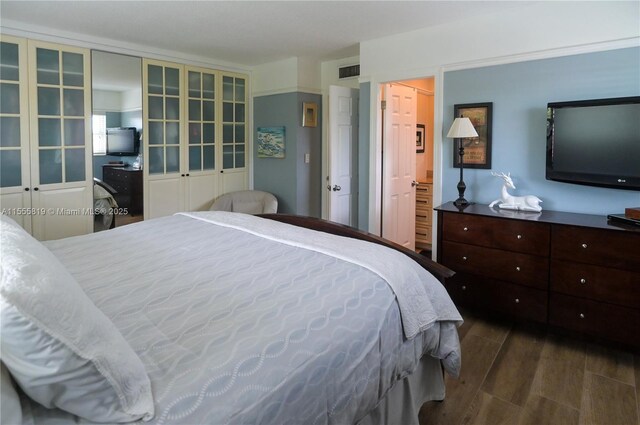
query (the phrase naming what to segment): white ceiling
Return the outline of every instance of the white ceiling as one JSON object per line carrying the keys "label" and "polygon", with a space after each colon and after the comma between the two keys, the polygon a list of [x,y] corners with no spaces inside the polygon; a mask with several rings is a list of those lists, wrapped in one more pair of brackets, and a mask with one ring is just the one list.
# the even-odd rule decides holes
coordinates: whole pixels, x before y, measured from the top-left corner
{"label": "white ceiling", "polygon": [[252,1],[21,1],[1,0],[0,5],[0,22],[4,27],[45,28],[130,43],[249,66],[253,66],[295,56],[329,60],[359,55],[358,44],[363,41],[486,14],[497,13],[507,8],[520,7],[533,3],[525,1]]}

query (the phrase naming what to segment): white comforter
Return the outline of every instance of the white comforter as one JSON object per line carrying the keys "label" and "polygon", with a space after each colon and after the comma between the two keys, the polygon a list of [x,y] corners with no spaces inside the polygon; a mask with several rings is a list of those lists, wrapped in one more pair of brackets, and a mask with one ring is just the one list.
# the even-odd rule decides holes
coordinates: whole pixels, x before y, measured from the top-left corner
{"label": "white comforter", "polygon": [[[73,275],[96,305],[111,319],[141,358],[151,378],[156,414],[152,423],[201,424],[245,423],[291,424],[322,424],[355,423],[373,409],[394,384],[412,372],[423,354],[439,358],[450,372],[457,374],[459,366],[459,346],[455,326],[461,319],[440,283],[402,254],[375,245],[244,215],[211,212],[176,216],[143,222],[106,232],[45,243]],[[29,403],[24,412],[34,423],[75,420],[62,412],[48,411]]]}

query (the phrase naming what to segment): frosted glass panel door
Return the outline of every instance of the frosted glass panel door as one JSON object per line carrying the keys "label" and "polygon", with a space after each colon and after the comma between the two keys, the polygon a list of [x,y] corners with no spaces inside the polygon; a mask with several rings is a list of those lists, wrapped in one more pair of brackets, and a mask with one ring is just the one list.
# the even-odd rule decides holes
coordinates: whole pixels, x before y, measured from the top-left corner
{"label": "frosted glass panel door", "polygon": [[187,157],[186,184],[186,209],[190,211],[206,209],[218,194],[217,185],[217,169],[216,158],[217,138],[216,133],[217,113],[216,102],[218,98],[216,90],[217,76],[214,71],[187,66],[186,71],[187,99],[186,103],[187,111],[187,125],[186,152]]}
{"label": "frosted glass panel door", "polygon": [[246,91],[245,87],[246,83],[246,79],[242,77],[236,77],[229,75],[223,75],[222,79],[223,89],[223,169],[245,168],[246,159]]}
{"label": "frosted glass panel door", "polygon": [[42,185],[87,181],[86,152],[86,111],[90,108],[85,103],[85,95],[89,90],[85,83],[84,57],[82,53],[61,50],[56,48],[35,47],[36,81],[34,85],[37,95],[37,128],[36,139],[38,143],[34,150],[38,158],[39,174],[35,184]]}
{"label": "frosted glass panel door", "polygon": [[145,186],[144,195],[145,219],[164,216],[183,210],[182,190],[185,175],[183,162],[184,156],[181,151],[183,136],[181,124],[184,116],[181,100],[183,69],[183,65],[145,59],[143,66],[143,92],[145,101],[143,109],[144,123],[143,133],[146,165],[144,169]]}
{"label": "frosted glass panel door", "polygon": [[222,148],[221,193],[244,189],[248,188],[247,157],[247,144],[248,140],[247,133],[248,112],[247,101],[248,92],[246,76],[239,74],[221,73],[222,87]]}
{"label": "frosted glass panel door", "polygon": [[148,164],[150,174],[167,174],[180,172],[180,154],[179,150],[180,144],[180,81],[181,69],[161,65],[147,64],[148,76],[147,88],[149,135],[148,141],[150,152]]}
{"label": "frosted glass panel door", "polygon": [[30,111],[31,176],[32,203],[35,208],[45,208],[46,214],[33,216],[34,235],[40,239],[51,239],[87,233],[92,230],[92,218],[91,214],[92,196],[90,128],[91,105],[89,50],[53,44],[29,41],[29,83],[31,95]]}
{"label": "frosted glass panel door", "polygon": [[27,78],[27,55],[26,40],[3,35],[0,45],[0,203],[5,211],[28,231],[31,231],[31,215],[20,213],[31,206],[30,170],[29,149],[28,91]]}

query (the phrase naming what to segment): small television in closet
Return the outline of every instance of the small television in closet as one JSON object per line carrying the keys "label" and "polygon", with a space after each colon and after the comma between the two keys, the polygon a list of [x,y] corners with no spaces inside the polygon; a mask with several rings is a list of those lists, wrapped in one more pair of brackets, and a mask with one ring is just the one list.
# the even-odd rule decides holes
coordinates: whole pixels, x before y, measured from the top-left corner
{"label": "small television in closet", "polygon": [[577,184],[632,190],[640,190],[640,96],[547,103],[547,132],[546,179]]}
{"label": "small television in closet", "polygon": [[138,133],[136,127],[123,127],[119,128],[108,128],[106,133],[107,145],[106,151],[107,155],[122,156],[134,156],[138,154],[138,149],[139,145],[138,140]]}

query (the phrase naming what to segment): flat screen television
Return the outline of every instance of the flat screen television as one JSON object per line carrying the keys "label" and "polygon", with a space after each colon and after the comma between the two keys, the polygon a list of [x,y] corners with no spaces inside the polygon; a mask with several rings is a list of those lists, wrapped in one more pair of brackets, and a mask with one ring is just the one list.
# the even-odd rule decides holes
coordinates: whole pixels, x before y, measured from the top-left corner
{"label": "flat screen television", "polygon": [[108,155],[123,156],[134,156],[138,154],[138,145],[139,147],[137,129],[134,127],[128,127],[124,128],[107,128],[107,146],[106,150]]}
{"label": "flat screen television", "polygon": [[547,136],[546,179],[578,184],[632,190],[640,190],[640,96],[550,103],[547,108]]}

